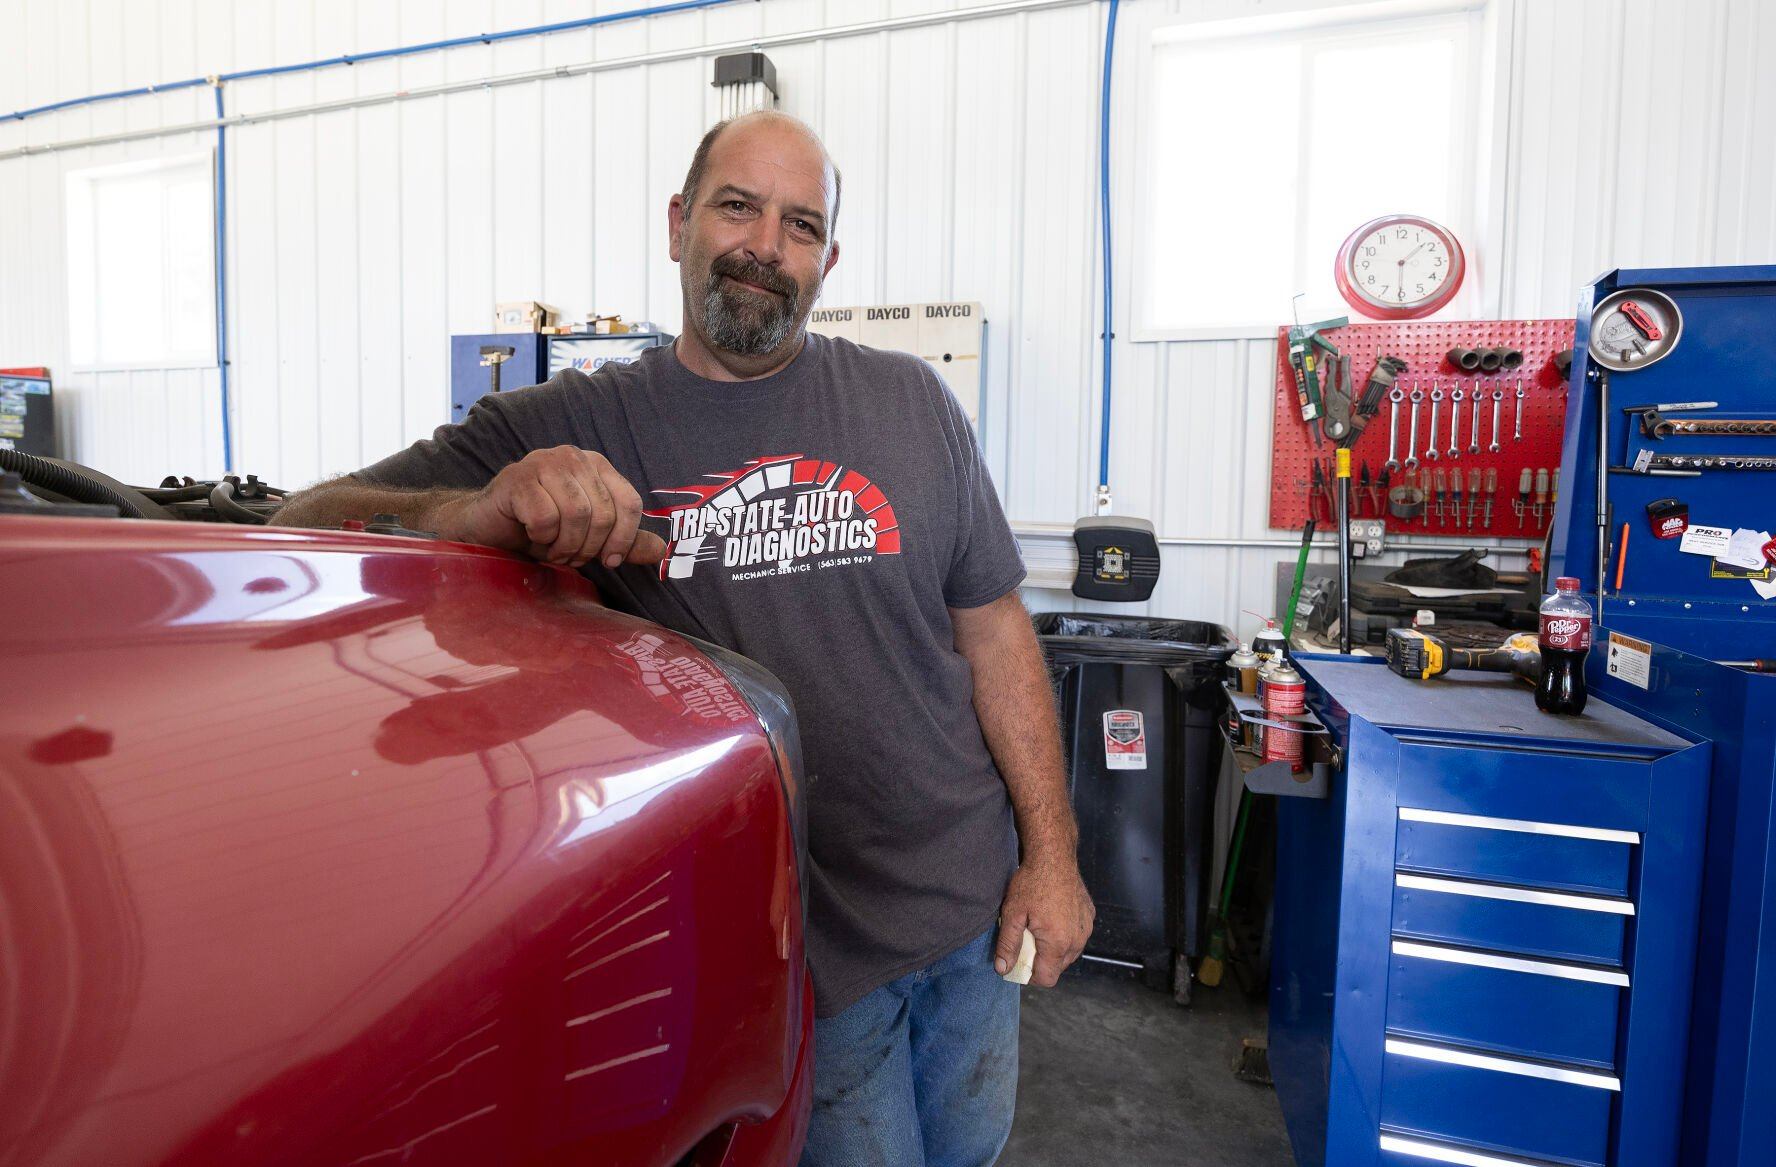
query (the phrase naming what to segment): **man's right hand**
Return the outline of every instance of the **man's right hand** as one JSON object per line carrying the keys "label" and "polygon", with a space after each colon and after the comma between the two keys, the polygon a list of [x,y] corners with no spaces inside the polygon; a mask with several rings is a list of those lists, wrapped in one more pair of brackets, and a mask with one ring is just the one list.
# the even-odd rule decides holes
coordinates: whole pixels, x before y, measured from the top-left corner
{"label": "man's right hand", "polygon": [[565,445],[532,452],[520,461],[506,466],[486,487],[454,503],[436,518],[438,532],[444,538],[525,553],[540,561],[576,568],[595,560],[613,569],[623,563],[656,564],[665,556],[666,545],[659,536],[640,530],[641,500],[635,488],[600,454]]}

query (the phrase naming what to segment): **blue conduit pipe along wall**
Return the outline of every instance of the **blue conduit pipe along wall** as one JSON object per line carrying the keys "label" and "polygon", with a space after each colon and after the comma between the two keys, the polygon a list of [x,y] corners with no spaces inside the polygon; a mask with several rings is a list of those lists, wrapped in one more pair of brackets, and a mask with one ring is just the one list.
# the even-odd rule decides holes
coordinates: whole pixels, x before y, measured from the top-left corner
{"label": "blue conduit pipe along wall", "polygon": [[1100,114],[1100,214],[1101,224],[1103,327],[1101,336],[1102,348],[1101,425],[1099,459],[1100,471],[1095,512],[1101,512],[1109,494],[1112,382],[1113,312],[1110,151],[1111,129],[1111,86],[1116,26],[1120,0],[1110,0],[1107,17],[1102,75]]}
{"label": "blue conduit pipe along wall", "polygon": [[315,70],[327,67],[348,65],[478,44],[489,44],[520,38],[582,29],[624,21],[737,3],[741,0],[682,0],[676,2],[567,21],[490,33],[483,33],[355,54],[347,54],[305,62],[224,73],[69,99],[13,112],[7,119],[19,120],[60,110],[120,99],[158,94],[205,85]]}
{"label": "blue conduit pipe along wall", "polygon": [[[160,94],[208,85],[214,90],[217,121],[225,119],[224,87],[228,82],[295,73],[475,45],[583,29],[620,22],[732,4],[743,0],[683,0],[568,21],[446,39],[284,65],[228,72],[67,99],[6,114],[7,120],[15,121],[98,103]],[[230,400],[231,388],[228,340],[227,248],[226,219],[227,196],[226,127],[218,124],[214,184],[216,316],[216,338],[221,396],[224,471],[234,470]]]}
{"label": "blue conduit pipe along wall", "polygon": [[[234,472],[231,415],[231,383],[228,346],[229,326],[227,279],[226,185],[226,126],[218,124],[214,180],[214,252],[216,301],[215,316],[217,364],[219,374],[224,473]],[[213,84],[216,114],[219,123],[225,118],[223,84],[218,78]]]}

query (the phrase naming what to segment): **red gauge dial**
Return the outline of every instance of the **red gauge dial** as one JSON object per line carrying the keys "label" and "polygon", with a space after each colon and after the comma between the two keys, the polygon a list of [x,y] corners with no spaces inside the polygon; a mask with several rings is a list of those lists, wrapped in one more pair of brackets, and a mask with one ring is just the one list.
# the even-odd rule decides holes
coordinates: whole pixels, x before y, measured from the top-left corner
{"label": "red gauge dial", "polygon": [[1339,291],[1356,312],[1373,319],[1415,319],[1430,315],[1449,303],[1459,289],[1465,273],[1465,257],[1457,238],[1448,229],[1422,216],[1395,214],[1380,217],[1358,227],[1346,240],[1338,253],[1335,276]]}

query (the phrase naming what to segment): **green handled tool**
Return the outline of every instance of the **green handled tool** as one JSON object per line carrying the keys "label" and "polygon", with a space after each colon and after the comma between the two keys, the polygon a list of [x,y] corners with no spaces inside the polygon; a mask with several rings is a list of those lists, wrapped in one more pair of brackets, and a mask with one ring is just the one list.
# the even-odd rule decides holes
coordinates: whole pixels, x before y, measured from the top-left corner
{"label": "green handled tool", "polygon": [[[1242,782],[1237,816],[1223,873],[1221,894],[1208,945],[1208,951],[1198,966],[1197,978],[1200,983],[1212,987],[1219,985],[1224,976],[1225,964],[1231,948],[1228,929],[1233,893],[1249,819],[1251,795]],[[1286,642],[1291,635],[1315,527],[1315,520],[1309,518],[1305,524],[1288,606],[1285,616],[1283,634]]]}

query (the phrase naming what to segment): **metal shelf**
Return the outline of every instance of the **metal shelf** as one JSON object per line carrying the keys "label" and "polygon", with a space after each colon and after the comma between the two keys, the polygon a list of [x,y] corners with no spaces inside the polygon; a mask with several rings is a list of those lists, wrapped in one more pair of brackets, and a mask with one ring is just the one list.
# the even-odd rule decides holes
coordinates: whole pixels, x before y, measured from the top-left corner
{"label": "metal shelf", "polygon": [[[1235,719],[1222,719],[1219,724],[1225,745],[1241,770],[1246,789],[1256,794],[1324,799],[1329,796],[1331,771],[1339,764],[1339,752],[1324,724],[1310,713],[1280,719],[1266,716],[1257,696],[1243,693],[1224,682],[1223,688],[1235,713]],[[1243,741],[1243,734],[1235,735],[1234,726],[1246,723],[1263,726],[1266,732],[1295,732],[1303,735],[1303,769],[1295,772],[1287,761],[1267,761]]]}

